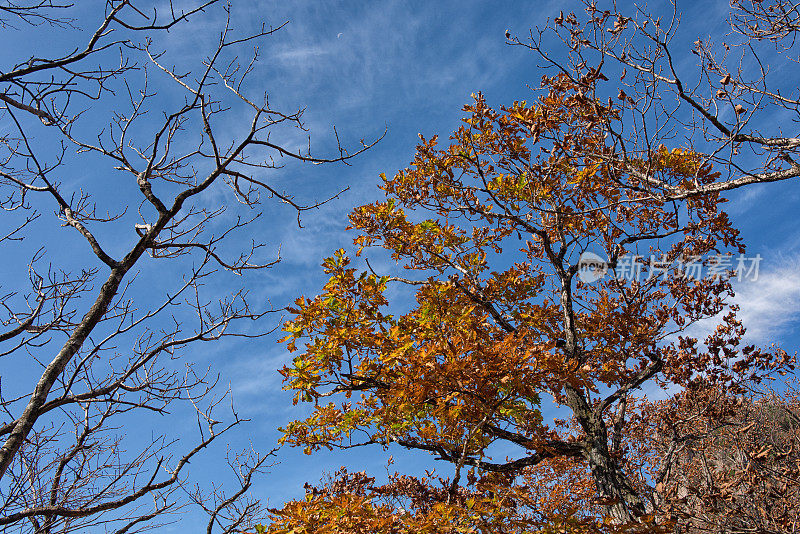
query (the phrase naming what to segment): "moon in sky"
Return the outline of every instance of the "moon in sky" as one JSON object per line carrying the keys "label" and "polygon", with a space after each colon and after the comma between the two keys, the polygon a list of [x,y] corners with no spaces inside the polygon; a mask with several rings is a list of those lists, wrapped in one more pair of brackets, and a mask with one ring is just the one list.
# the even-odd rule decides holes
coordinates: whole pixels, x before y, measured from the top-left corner
{"label": "moon in sky", "polygon": [[337,39],[341,37],[343,34],[342,32],[341,32],[337,34]]}

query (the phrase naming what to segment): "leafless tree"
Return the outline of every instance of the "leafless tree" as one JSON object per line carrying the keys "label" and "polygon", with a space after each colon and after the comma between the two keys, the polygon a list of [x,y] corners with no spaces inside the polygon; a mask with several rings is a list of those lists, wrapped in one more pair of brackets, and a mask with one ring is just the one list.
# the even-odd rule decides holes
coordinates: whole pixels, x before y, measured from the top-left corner
{"label": "leafless tree", "polygon": [[[218,413],[230,404],[227,391],[218,391],[216,374],[177,360],[188,347],[230,336],[264,336],[261,320],[274,309],[253,307],[244,288],[219,296],[219,278],[270,267],[280,258],[264,253],[264,245],[253,241],[241,250],[243,230],[282,202],[297,216],[327,200],[304,204],[269,183],[267,172],[293,160],[315,164],[345,162],[370,146],[363,142],[350,153],[340,143],[332,158],[319,158],[274,139],[288,132],[305,132],[301,110],[289,114],[271,108],[267,98],[247,95],[248,77],[258,64],[258,44],[282,27],[269,25],[245,36],[232,29],[230,1],[154,2],[131,0],[105,0],[92,9],[55,0],[0,0],[0,23],[5,41],[23,42],[32,31],[62,32],[75,39],[89,12],[98,22],[80,47],[45,59],[34,54],[0,70],[0,205],[6,213],[0,237],[5,272],[0,339],[1,378],[0,527],[3,531],[47,533],[79,531],[135,532],[169,522],[186,506],[198,506],[208,514],[207,532],[241,532],[258,516],[262,505],[246,496],[254,475],[266,466],[273,452],[229,452],[228,463],[239,485],[232,489],[194,487],[186,476],[190,460],[243,422],[231,405],[229,416]],[[220,21],[219,32],[206,37],[216,44],[206,58],[174,58],[160,40],[199,17]],[[198,433],[190,445],[187,437],[137,431],[150,414],[180,413],[182,404],[196,414]],[[160,301],[135,285],[140,269],[164,268],[164,260],[181,274],[162,281],[171,287]],[[106,173],[101,180],[78,180],[93,169]],[[82,244],[75,247],[68,233],[73,231]],[[233,120],[245,126],[231,135]],[[256,51],[243,60],[243,48]]]}

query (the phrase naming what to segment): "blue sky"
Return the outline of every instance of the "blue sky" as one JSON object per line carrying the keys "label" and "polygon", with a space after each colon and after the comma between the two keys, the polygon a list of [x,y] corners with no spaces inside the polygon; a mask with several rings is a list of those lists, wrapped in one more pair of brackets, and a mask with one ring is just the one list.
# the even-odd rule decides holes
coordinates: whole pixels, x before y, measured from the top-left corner
{"label": "blue sky", "polygon": [[[316,153],[332,153],[334,124],[343,142],[352,146],[388,131],[382,142],[347,166],[289,166],[269,174],[270,183],[290,191],[300,200],[321,199],[345,187],[351,188],[341,198],[303,216],[303,229],[299,229],[290,210],[267,203],[266,216],[250,231],[276,249],[280,245],[282,262],[268,272],[247,274],[244,280],[254,296],[281,308],[300,295],[314,296],[324,284],[319,262],[337,248],[349,246],[351,238],[344,230],[349,209],[378,198],[379,173],[391,174],[409,163],[419,134],[445,136],[457,127],[471,93],[482,91],[491,105],[498,106],[525,99],[532,100],[543,72],[531,52],[505,44],[504,30],[522,36],[572,5],[566,2],[476,1],[285,2],[259,0],[234,3],[234,27],[243,32],[255,30],[263,22],[276,26],[289,20],[285,28],[262,42],[259,62],[247,89],[256,93],[267,91],[274,108],[285,110],[306,106],[305,118]],[[795,216],[800,188],[792,182],[753,187],[730,194],[729,212],[747,240],[749,255],[763,255],[759,280],[738,286],[736,299],[753,343],[779,342],[792,353],[798,342],[795,330],[800,309],[800,224]],[[252,419],[231,441],[232,448],[251,444],[268,451],[279,437],[276,428],[306,412],[307,406],[293,407],[276,371],[289,359],[276,334],[256,342],[241,340],[193,349],[183,357],[219,372],[223,383],[230,383],[240,416]],[[380,450],[304,455],[298,450],[282,450],[274,467],[254,485],[253,494],[274,506],[303,494],[302,486],[343,465],[381,475],[386,457]],[[214,15],[179,27],[161,41],[173,59],[187,62],[214,45],[214,33],[221,23]],[[681,37],[688,45],[700,35],[722,36],[727,1],[678,4],[683,14]],[[84,39],[86,35],[72,33],[53,39],[10,43],[0,54],[4,62],[35,47],[37,54]],[[218,446],[192,464],[197,480],[224,480],[224,446]],[[108,168],[84,168],[80,176],[64,177],[75,187],[94,187],[100,199],[116,200],[101,186]],[[177,273],[177,268],[145,263],[136,290],[141,298],[148,299],[148,282]],[[393,451],[397,469],[419,470],[431,464],[422,454]],[[87,261],[79,241],[47,242],[51,252],[75,246],[74,264]],[[97,19],[95,1],[81,4],[81,21],[88,29]],[[193,421],[179,423],[155,420],[156,430],[193,431]],[[279,142],[302,147],[305,133],[288,131]],[[232,133],[247,126],[234,113],[224,126]],[[241,279],[221,279],[219,289],[241,283]],[[379,270],[394,268],[385,261],[372,264]],[[4,281],[21,275],[4,268]],[[63,228],[41,228],[43,232],[64,234]],[[175,530],[191,525],[192,518],[185,518]]]}
{"label": "blue sky", "polygon": [[[308,176],[312,183],[346,184],[352,188],[342,199],[303,219],[307,229],[298,230],[288,223],[281,231],[285,262],[266,276],[282,288],[275,299],[316,294],[323,284],[318,258],[351,241],[344,231],[346,209],[376,199],[379,172],[391,174],[410,162],[418,133],[446,135],[458,126],[464,105],[472,92],[482,91],[490,103],[497,106],[521,99],[531,100],[542,73],[535,57],[524,49],[506,46],[503,34],[506,28],[521,35],[567,8],[566,2],[502,2],[375,2],[355,9],[352,3],[258,3],[259,11],[292,22],[274,41],[275,56],[264,55],[281,86],[289,85],[288,95],[302,95],[315,138],[322,140],[334,122],[339,130],[355,137],[375,135],[386,124],[389,132],[383,142],[345,169],[313,169]],[[747,239],[749,255],[759,253],[764,257],[758,282],[739,285],[737,299],[752,342],[763,343],[780,340],[791,353],[796,345],[794,330],[800,306],[800,226],[793,215],[799,189],[793,184],[772,184],[730,194],[729,211]],[[264,344],[255,356],[233,355],[224,365],[239,400],[253,407],[257,439],[274,440],[273,427],[304,410],[287,405],[288,394],[277,392],[279,381],[272,370],[288,358],[282,347]],[[319,453],[305,458],[297,451],[283,451],[281,462],[257,489],[274,505],[288,497],[300,496],[303,481],[315,482],[323,471],[346,465],[378,475],[384,472],[386,454],[376,450],[350,453]],[[725,31],[722,18],[715,20],[711,15],[727,11],[728,2],[705,2],[701,5],[678,5],[684,11],[682,28],[688,44],[701,35]],[[398,468],[418,471],[433,464],[422,453],[410,453],[392,450]],[[271,93],[281,98],[286,92]]]}

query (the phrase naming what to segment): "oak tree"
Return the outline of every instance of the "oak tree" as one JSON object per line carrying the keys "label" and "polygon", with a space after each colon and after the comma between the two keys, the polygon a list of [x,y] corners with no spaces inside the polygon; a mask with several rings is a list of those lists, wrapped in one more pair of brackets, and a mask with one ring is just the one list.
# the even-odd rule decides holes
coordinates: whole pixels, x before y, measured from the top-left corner
{"label": "oak tree", "polygon": [[[798,113],[797,88],[774,87],[765,69],[748,72],[746,60],[727,66],[732,49],[757,60],[776,45],[791,53],[798,24],[789,2],[733,2],[730,20],[734,34],[732,43],[695,42],[689,53],[698,60],[698,74],[676,67],[677,10],[671,21],[639,12],[628,15],[587,2],[585,15],[558,13],[551,29],[532,32],[528,41],[506,35],[511,44],[529,47],[550,66],[537,97],[494,110],[479,93],[466,108],[462,126],[445,141],[422,137],[410,167],[382,180],[383,199],[355,209],[350,216],[357,259],[383,247],[408,274],[380,273],[353,263],[353,255],[340,250],[322,264],[329,279],[318,297],[297,299],[285,329],[294,361],[282,371],[297,401],[314,402],[310,417],[287,424],[282,441],[312,453],[321,448],[387,447],[424,451],[453,466],[450,473],[417,478],[398,473],[382,484],[365,474],[341,472],[302,499],[273,512],[267,532],[516,532],[648,530],[715,531],[726,528],[789,532],[797,522],[791,510],[799,479],[790,452],[795,426],[774,443],[757,440],[771,405],[796,416],[796,400],[752,392],[764,380],[781,378],[794,369],[795,359],[779,348],[743,345],[744,328],[729,300],[746,261],[744,241],[724,210],[723,192],[746,185],[798,177],[797,137],[757,120],[776,108]],[[713,317],[718,324],[707,336],[695,337],[689,328]],[[564,39],[565,51],[544,48],[547,31]],[[605,260],[599,273],[586,271],[586,252]],[[666,402],[649,401],[642,389],[668,397]],[[553,403],[568,414],[545,418]],[[772,454],[768,469],[753,467]],[[741,524],[723,519],[737,513]]]}

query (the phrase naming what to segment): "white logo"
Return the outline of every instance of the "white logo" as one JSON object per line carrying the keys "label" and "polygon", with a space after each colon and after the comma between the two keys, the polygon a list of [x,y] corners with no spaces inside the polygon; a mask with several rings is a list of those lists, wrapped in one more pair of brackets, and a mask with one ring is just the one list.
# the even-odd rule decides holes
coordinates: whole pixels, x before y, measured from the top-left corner
{"label": "white logo", "polygon": [[581,254],[578,263],[578,277],[585,283],[591,283],[600,279],[606,275],[608,271],[608,263],[598,255],[587,251]]}

